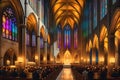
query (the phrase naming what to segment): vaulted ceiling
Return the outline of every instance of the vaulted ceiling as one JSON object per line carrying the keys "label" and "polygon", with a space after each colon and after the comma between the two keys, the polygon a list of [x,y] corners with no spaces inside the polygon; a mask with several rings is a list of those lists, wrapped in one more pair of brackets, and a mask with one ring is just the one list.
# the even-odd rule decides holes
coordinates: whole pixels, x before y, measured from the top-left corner
{"label": "vaulted ceiling", "polygon": [[86,0],[51,0],[51,6],[55,17],[55,21],[56,25],[61,24],[62,28],[67,24],[69,24],[71,27],[72,29],[74,27],[74,23],[78,23],[77,24],[79,23],[82,11],[85,1]]}

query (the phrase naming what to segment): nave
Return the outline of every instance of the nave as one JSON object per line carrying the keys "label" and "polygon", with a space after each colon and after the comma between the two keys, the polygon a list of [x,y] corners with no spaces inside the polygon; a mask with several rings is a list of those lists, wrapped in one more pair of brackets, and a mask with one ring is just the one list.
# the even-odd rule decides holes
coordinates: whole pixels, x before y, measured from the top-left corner
{"label": "nave", "polygon": [[61,72],[58,76],[56,80],[74,80],[73,74],[70,67],[68,68],[63,68]]}
{"label": "nave", "polygon": [[[83,80],[83,78],[87,78],[89,80],[120,80],[120,0],[0,0],[0,80]],[[68,67],[69,64],[72,67]],[[66,67],[67,64],[67,69]]]}

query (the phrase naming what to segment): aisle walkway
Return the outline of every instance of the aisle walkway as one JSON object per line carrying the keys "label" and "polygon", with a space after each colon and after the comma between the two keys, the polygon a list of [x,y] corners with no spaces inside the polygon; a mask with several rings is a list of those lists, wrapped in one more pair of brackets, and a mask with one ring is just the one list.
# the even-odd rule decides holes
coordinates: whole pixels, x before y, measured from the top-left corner
{"label": "aisle walkway", "polygon": [[63,69],[59,75],[58,76],[56,80],[75,80],[73,79],[73,75],[71,69],[72,68],[63,68]]}

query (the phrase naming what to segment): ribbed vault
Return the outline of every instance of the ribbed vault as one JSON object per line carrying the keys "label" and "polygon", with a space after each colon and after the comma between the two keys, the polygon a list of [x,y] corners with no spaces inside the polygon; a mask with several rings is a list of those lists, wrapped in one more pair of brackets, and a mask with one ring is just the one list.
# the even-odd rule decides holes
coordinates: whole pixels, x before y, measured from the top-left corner
{"label": "ribbed vault", "polygon": [[83,7],[85,0],[51,0],[51,6],[55,17],[56,25],[61,24],[62,24],[62,29],[66,24],[70,24],[71,28],[75,27],[74,26],[74,23],[78,23],[80,18]]}

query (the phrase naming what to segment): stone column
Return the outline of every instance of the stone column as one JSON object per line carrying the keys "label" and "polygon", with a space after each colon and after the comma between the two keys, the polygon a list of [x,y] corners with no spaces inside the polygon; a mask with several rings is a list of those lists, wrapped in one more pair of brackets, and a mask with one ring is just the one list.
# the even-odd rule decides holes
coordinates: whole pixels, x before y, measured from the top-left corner
{"label": "stone column", "polygon": [[120,66],[120,40],[119,38],[118,50],[118,66]]}
{"label": "stone column", "polygon": [[3,64],[3,59],[1,51],[2,46],[1,45],[2,41],[1,43],[2,32],[2,28],[0,26],[0,66],[4,65]]}
{"label": "stone column", "polygon": [[119,48],[118,50],[119,45],[119,41],[117,37],[115,37],[115,67],[118,67],[119,65],[119,52],[118,54]]}
{"label": "stone column", "polygon": [[[51,45],[50,50],[50,62],[53,63],[54,63],[54,56],[53,47],[55,46]],[[51,60],[51,58],[52,58],[52,59]]]}
{"label": "stone column", "polygon": [[45,39],[44,44],[44,54],[43,61],[46,65],[47,63],[47,41]]}
{"label": "stone column", "polygon": [[109,52],[108,57],[108,62],[109,60],[108,65],[110,66],[114,66],[116,64],[112,64],[111,65],[110,60],[112,57],[115,58],[115,38],[114,34],[112,34],[109,36],[108,43],[108,54]]}
{"label": "stone column", "polygon": [[41,4],[41,0],[38,0],[38,12],[37,10],[38,14],[38,24],[37,29],[38,27],[37,34],[37,56],[36,54],[37,58],[37,62],[36,62],[39,67],[40,65],[40,26],[41,28],[40,24],[41,26],[40,21],[40,16],[41,10],[40,12],[41,8],[40,10],[41,6],[40,8]]}
{"label": "stone column", "polygon": [[36,62],[39,67],[40,65],[40,36],[37,36],[37,56],[36,54],[37,58],[36,56]]}
{"label": "stone column", "polygon": [[24,24],[22,27],[22,55],[24,59],[24,64],[23,65],[24,67],[27,66],[27,61],[26,57],[27,59],[26,54],[26,26]]}

